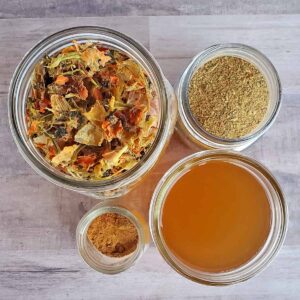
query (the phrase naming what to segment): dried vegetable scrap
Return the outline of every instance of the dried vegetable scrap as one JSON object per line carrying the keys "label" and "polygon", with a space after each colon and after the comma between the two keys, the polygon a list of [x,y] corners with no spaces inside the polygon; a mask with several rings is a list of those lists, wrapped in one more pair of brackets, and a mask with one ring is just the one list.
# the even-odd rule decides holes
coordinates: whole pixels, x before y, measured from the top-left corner
{"label": "dried vegetable scrap", "polygon": [[61,171],[74,177],[89,180],[98,180],[110,178],[132,168],[143,156],[151,145],[156,135],[158,123],[159,110],[157,97],[149,79],[137,62],[117,50],[107,48],[97,43],[89,43],[79,44],[74,40],[74,44],[64,49],[52,57],[46,56],[35,68],[32,78],[32,92],[27,102],[26,117],[28,128],[28,135],[45,159]]}

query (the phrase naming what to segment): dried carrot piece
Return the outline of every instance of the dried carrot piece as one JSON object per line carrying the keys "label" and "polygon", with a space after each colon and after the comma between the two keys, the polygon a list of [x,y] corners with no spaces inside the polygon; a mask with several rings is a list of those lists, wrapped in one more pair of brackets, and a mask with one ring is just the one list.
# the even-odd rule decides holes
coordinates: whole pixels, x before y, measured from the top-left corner
{"label": "dried carrot piece", "polygon": [[66,84],[69,80],[69,78],[63,75],[58,75],[55,81],[55,83],[61,86]]}
{"label": "dried carrot piece", "polygon": [[99,88],[98,87],[94,87],[92,90],[92,95],[95,99],[96,100],[102,100],[102,95]]}
{"label": "dried carrot piece", "polygon": [[88,92],[87,88],[83,85],[80,89],[79,91],[79,95],[81,99],[86,100],[88,96]]}
{"label": "dried carrot piece", "polygon": [[77,161],[78,165],[82,166],[85,169],[87,169],[90,165],[94,163],[96,159],[96,156],[93,152],[93,154],[81,156],[78,157]]}
{"label": "dried carrot piece", "polygon": [[119,82],[119,78],[116,76],[110,76],[110,78],[111,84],[115,85]]}
{"label": "dried carrot piece", "polygon": [[46,108],[51,106],[51,103],[49,99],[44,99],[40,101],[39,102],[39,110],[42,114],[43,113],[46,111]]}
{"label": "dried carrot piece", "polygon": [[48,150],[49,150],[49,158],[51,159],[56,155],[56,151],[54,146],[50,146]]}
{"label": "dried carrot piece", "polygon": [[67,53],[76,51],[75,45],[74,47],[73,45],[68,47],[67,47],[62,50],[62,53]]}
{"label": "dried carrot piece", "polygon": [[38,124],[39,122],[35,120],[34,119],[31,123],[29,128],[28,129],[28,135],[31,136],[35,133],[39,132],[38,131]]}
{"label": "dried carrot piece", "polygon": [[122,122],[120,121],[118,121],[116,125],[115,124],[113,132],[115,136],[120,132],[123,130]]}
{"label": "dried carrot piece", "polygon": [[140,109],[134,108],[132,109],[131,109],[129,117],[129,122],[134,125],[138,124],[141,120],[142,115],[142,111]]}

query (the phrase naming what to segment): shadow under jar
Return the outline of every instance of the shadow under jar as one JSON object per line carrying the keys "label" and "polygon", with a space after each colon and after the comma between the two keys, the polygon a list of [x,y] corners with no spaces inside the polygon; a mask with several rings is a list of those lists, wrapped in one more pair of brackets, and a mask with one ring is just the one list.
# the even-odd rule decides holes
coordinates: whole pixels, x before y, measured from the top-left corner
{"label": "shadow under jar", "polygon": [[[99,27],[76,27],[56,33],[46,38],[40,42],[27,53],[17,68],[13,76],[10,87],[8,107],[10,125],[13,136],[19,150],[24,158],[36,172],[51,182],[59,186],[101,199],[112,198],[125,194],[138,182],[145,176],[158,160],[166,146],[172,134],[175,124],[177,109],[177,104],[174,92],[170,84],[164,76],[160,68],[151,54],[141,45],[133,39],[121,33],[110,29]],[[158,125],[156,136],[151,146],[146,153],[134,167],[121,174],[109,179],[101,180],[84,180],[75,178],[60,171],[48,163],[37,150],[27,135],[27,126],[25,118],[26,112],[26,102],[31,90],[31,76],[36,65],[46,54],[50,56],[73,44],[74,39],[79,43],[95,42],[100,43],[105,47],[118,50],[134,60],[140,65],[149,78],[155,91],[159,106]]]}
{"label": "shadow under jar", "polygon": [[234,284],[251,278],[268,266],[275,256],[283,243],[287,230],[288,216],[287,205],[281,190],[276,180],[268,170],[256,161],[238,153],[221,150],[211,150],[193,154],[176,163],[163,177],[157,186],[152,198],[149,215],[150,229],[153,240],[159,251],[167,263],[177,272],[189,279],[202,284],[218,286]]}
{"label": "shadow under jar", "polygon": [[[176,127],[179,134],[186,143],[193,148],[219,149],[240,151],[248,147],[267,131],[273,123],[279,111],[281,100],[281,84],[276,70],[268,58],[254,48],[241,44],[234,44],[220,44],[212,46],[201,52],[195,56],[182,75],[179,81],[176,91],[178,103],[178,119]],[[260,71],[264,77],[266,81],[269,94],[269,100],[266,113],[261,121],[256,128],[244,136],[237,138],[230,139],[226,138],[222,138],[209,133],[197,122],[192,113],[190,108],[188,95],[189,85],[194,74],[209,61],[222,56],[230,56],[242,59],[250,63]]]}

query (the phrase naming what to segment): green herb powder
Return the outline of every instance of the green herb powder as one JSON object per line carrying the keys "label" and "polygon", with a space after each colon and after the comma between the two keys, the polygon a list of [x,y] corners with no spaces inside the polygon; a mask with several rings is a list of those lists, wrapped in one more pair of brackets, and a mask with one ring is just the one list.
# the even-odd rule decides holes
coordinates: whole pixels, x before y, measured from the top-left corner
{"label": "green herb powder", "polygon": [[190,81],[188,93],[190,108],[192,114],[197,122],[209,133],[218,137],[230,139],[240,138],[252,132],[259,124],[263,119],[267,110],[269,99],[269,94],[266,80],[264,76],[254,65],[243,59],[231,56],[221,56],[210,60],[197,70]]}

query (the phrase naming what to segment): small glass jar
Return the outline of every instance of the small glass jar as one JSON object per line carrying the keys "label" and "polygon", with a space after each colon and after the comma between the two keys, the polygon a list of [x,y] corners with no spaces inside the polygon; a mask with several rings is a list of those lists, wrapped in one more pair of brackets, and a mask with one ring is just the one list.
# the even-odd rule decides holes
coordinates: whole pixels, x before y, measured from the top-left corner
{"label": "small glass jar", "polygon": [[[77,247],[80,255],[87,264],[96,271],[108,274],[115,274],[126,270],[137,262],[148,247],[150,237],[147,223],[139,212],[132,209],[130,210],[126,208],[113,199],[109,201],[104,201],[98,204],[84,215],[78,224],[76,234]],[[106,213],[117,213],[129,219],[136,227],[138,234],[138,242],[136,250],[129,254],[123,257],[112,257],[104,255],[94,247],[87,237],[87,231],[92,221],[97,217]]]}
{"label": "small glass jar", "polygon": [[[173,88],[164,76],[160,68],[154,58],[147,49],[134,40],[121,33],[110,29],[99,27],[78,27],[65,30],[54,34],[46,38],[40,42],[29,51],[18,66],[13,76],[10,87],[8,104],[10,125],[13,136],[21,154],[33,169],[39,174],[50,181],[62,187],[101,199],[112,198],[125,194],[148,173],[158,160],[169,141],[174,129],[177,115],[177,103]],[[27,98],[31,88],[31,77],[35,66],[46,54],[50,56],[62,49],[73,44],[73,39],[79,43],[90,42],[99,42],[103,45],[121,51],[139,63],[150,78],[156,92],[160,110],[158,130],[154,141],[151,147],[140,161],[133,168],[114,178],[101,181],[91,181],[76,179],[57,170],[46,161],[37,150],[27,135],[25,115]]]}
{"label": "small glass jar", "polygon": [[[249,146],[267,131],[273,123],[279,111],[281,100],[281,86],[278,74],[274,67],[268,58],[254,48],[241,44],[218,44],[210,47],[195,56],[182,75],[179,82],[176,90],[178,102],[178,120],[176,128],[179,134],[187,144],[193,148],[197,148],[233,150],[239,151],[244,149]],[[226,139],[214,136],[203,129],[194,118],[190,110],[189,104],[188,93],[189,84],[191,79],[197,70],[209,61],[220,56],[234,56],[245,60],[254,65],[257,69],[261,71],[265,78],[268,86],[269,94],[269,104],[264,118],[254,130],[245,136],[235,139]]]}
{"label": "small glass jar", "polygon": [[[150,229],[152,237],[159,251],[168,264],[176,271],[189,279],[202,284],[218,286],[233,284],[247,280],[257,274],[269,265],[274,258],[283,243],[287,231],[288,215],[287,205],[282,192],[278,183],[271,173],[262,165],[256,161],[238,153],[224,150],[209,150],[196,153],[189,156],[176,163],[163,177],[158,184],[152,197],[149,215]],[[235,269],[229,271],[216,273],[204,272],[194,269],[186,265],[175,257],[164,241],[161,229],[162,215],[164,202],[167,197],[168,193],[177,180],[190,169],[200,164],[215,160],[219,160],[229,162],[242,167],[252,173],[260,182],[267,194],[271,210],[271,225],[269,235],[263,246],[253,258],[245,264]]]}

